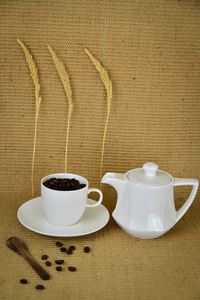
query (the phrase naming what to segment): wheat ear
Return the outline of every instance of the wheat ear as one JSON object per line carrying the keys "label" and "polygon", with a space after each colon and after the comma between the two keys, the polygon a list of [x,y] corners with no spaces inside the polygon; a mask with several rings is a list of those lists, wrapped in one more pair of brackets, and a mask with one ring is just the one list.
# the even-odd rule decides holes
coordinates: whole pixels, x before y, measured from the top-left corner
{"label": "wheat ear", "polygon": [[111,105],[112,101],[112,82],[110,79],[107,71],[96,58],[92,55],[88,49],[85,49],[85,52],[88,56],[96,68],[99,74],[99,76],[104,86],[106,92],[107,98],[107,114],[106,119],[103,136],[102,147],[101,153],[100,172],[100,184],[101,182],[103,167],[104,153],[106,136],[107,130],[110,114]]}
{"label": "wheat ear", "polygon": [[30,70],[31,77],[35,88],[35,103],[36,107],[35,114],[35,122],[34,135],[33,150],[32,159],[31,176],[32,192],[32,196],[34,196],[34,173],[35,157],[36,147],[37,135],[37,131],[38,119],[41,101],[40,90],[40,85],[38,71],[36,64],[31,54],[24,44],[24,43],[19,40],[21,39],[17,39],[17,41],[23,50],[23,51],[25,55],[26,61]]}
{"label": "wheat ear", "polygon": [[57,71],[59,77],[61,81],[67,98],[68,104],[68,117],[67,124],[66,141],[65,152],[64,167],[64,171],[67,172],[67,166],[68,150],[69,132],[71,120],[71,117],[73,109],[72,94],[72,90],[70,82],[69,76],[64,65],[62,61],[59,60],[56,54],[48,44],[48,49],[51,55]]}

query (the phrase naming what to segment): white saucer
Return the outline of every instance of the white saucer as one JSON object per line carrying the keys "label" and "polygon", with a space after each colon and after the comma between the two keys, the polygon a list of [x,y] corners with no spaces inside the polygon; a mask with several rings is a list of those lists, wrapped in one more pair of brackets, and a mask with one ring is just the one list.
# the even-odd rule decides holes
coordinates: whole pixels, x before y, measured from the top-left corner
{"label": "white saucer", "polygon": [[[108,223],[109,219],[109,213],[107,209],[101,204],[97,207],[91,208],[87,208],[83,216],[79,222],[73,225],[69,226],[60,226],[54,225],[48,222],[45,218],[42,211],[41,204],[41,197],[37,197],[30,200],[21,205],[18,210],[17,215],[19,222],[24,226],[32,231],[36,232],[40,234],[51,236],[62,237],[72,237],[85,235],[93,233],[101,229]],[[88,203],[92,204],[96,202],[88,198]]]}

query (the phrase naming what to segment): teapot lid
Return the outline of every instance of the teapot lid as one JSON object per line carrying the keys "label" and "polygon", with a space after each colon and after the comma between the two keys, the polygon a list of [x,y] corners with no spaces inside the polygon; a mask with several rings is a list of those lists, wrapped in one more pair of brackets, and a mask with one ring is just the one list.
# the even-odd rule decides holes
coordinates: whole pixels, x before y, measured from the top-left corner
{"label": "teapot lid", "polygon": [[152,162],[148,162],[143,165],[143,168],[137,168],[130,171],[129,171],[127,175],[128,179],[132,181],[133,182],[145,185],[153,186],[157,186],[169,184],[172,180],[172,176],[166,172],[162,171],[163,170],[158,170],[158,166],[156,163]]}

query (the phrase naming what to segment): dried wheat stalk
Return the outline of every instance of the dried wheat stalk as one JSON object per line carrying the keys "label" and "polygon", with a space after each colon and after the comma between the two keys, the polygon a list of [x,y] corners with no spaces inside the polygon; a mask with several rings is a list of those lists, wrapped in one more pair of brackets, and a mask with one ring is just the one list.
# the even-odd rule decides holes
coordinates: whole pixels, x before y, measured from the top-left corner
{"label": "dried wheat stalk", "polygon": [[25,55],[26,61],[30,70],[30,72],[35,89],[35,102],[36,106],[35,119],[34,139],[33,148],[32,161],[31,176],[32,192],[32,196],[34,196],[34,174],[35,156],[36,147],[37,135],[37,129],[38,119],[41,101],[40,90],[40,83],[39,79],[38,70],[35,62],[32,56],[29,51],[26,47],[23,42],[20,41],[20,39],[17,39],[17,41],[23,50]]}
{"label": "dried wheat stalk", "polygon": [[62,83],[68,102],[68,117],[67,126],[66,139],[65,154],[64,167],[64,171],[67,172],[67,164],[68,150],[69,132],[71,120],[71,117],[73,109],[72,94],[72,90],[70,82],[69,76],[63,63],[58,58],[56,54],[48,44],[48,49],[51,55],[57,71],[59,77]]}
{"label": "dried wheat stalk", "polygon": [[108,73],[98,60],[90,53],[88,49],[85,49],[85,52],[89,57],[92,62],[96,68],[99,74],[101,80],[104,86],[106,92],[107,98],[107,113],[105,125],[104,130],[102,145],[101,153],[100,172],[100,182],[101,182],[103,167],[104,152],[106,136],[109,119],[111,106],[112,100],[112,82],[109,77]]}

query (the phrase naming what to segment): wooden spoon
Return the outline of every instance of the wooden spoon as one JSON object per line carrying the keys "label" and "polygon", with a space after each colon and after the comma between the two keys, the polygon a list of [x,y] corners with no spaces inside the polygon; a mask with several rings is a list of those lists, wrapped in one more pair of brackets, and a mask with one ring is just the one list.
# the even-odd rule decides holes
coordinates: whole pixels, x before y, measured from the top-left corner
{"label": "wooden spoon", "polygon": [[45,271],[31,255],[25,243],[20,239],[16,237],[12,237],[7,240],[7,246],[12,250],[22,256],[31,266],[36,272],[43,280],[47,280],[50,279],[50,275]]}

